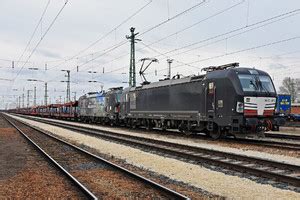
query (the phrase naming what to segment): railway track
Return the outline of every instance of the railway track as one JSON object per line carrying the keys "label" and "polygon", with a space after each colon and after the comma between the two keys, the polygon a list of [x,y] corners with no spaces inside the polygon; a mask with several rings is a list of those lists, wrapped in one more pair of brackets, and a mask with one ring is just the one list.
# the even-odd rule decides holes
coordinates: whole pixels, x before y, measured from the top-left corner
{"label": "railway track", "polygon": [[285,134],[273,133],[267,133],[265,134],[267,138],[271,138],[286,139],[290,140],[299,141],[300,143],[300,135]]}
{"label": "railway track", "polygon": [[300,127],[300,122],[298,121],[287,121],[285,125],[285,127]]}
{"label": "railway track", "polygon": [[27,136],[28,135],[24,132],[10,120],[9,121],[8,117],[3,114],[0,115],[23,136],[29,143],[30,144],[35,148],[48,160],[51,165],[53,165],[62,172],[65,176],[67,178],[84,194],[86,195],[87,199],[99,199],[92,193],[84,186],[61,165],[54,159],[36,143],[31,139]]}
{"label": "railway track", "polygon": [[297,188],[300,188],[300,166],[294,165],[258,158],[245,156],[237,154],[229,153],[208,149],[163,141],[136,136],[120,134],[118,133],[106,131],[102,131],[95,129],[82,127],[55,122],[36,120],[38,121],[70,130],[100,138],[140,148],[140,149],[158,153],[172,157],[176,157],[179,159],[183,159],[189,162],[208,164],[244,173],[247,173],[259,177],[268,179],[270,183],[286,183]]}
{"label": "railway track", "polygon": [[[5,116],[6,120],[13,126],[36,147],[67,175],[82,190],[87,194],[89,199],[108,198],[144,198],[175,199],[189,199],[189,198],[177,192],[163,186],[135,173],[108,161],[85,150],[41,130],[33,127],[28,124],[15,119]],[[114,192],[119,193],[115,196],[111,196]],[[139,191],[143,196],[134,192]],[[123,188],[122,186],[127,186]]]}
{"label": "railway track", "polygon": [[32,143],[4,118],[4,117],[0,112],[0,144],[1,148],[0,153],[1,164],[0,179],[0,199],[12,199],[25,197],[26,199],[37,198],[42,199],[46,198],[51,199],[61,198],[68,199],[92,199],[90,195],[86,194],[80,186],[75,183],[67,174],[52,162],[53,161],[38,149]]}
{"label": "railway track", "polygon": [[[269,133],[266,134],[267,138],[263,139],[242,139],[226,138],[220,139],[220,141],[238,144],[247,144],[272,148],[278,149],[279,148],[285,150],[300,151],[300,143],[294,143],[290,141],[280,141],[268,140],[268,138],[283,139],[293,140],[293,138],[288,136],[288,135],[281,134],[282,136],[281,138],[279,133],[278,135],[277,133],[274,137],[273,134],[268,134]],[[203,135],[191,135],[187,136],[182,134],[178,134],[177,132],[169,131],[164,131],[164,134],[174,135],[174,136],[183,138],[187,137],[208,140],[212,140],[208,137]],[[51,121],[42,118],[38,118],[29,116],[19,115],[21,117],[45,123],[47,123]],[[155,130],[159,135],[163,132],[160,130]],[[78,122],[79,125],[82,122]],[[145,131],[142,128],[141,131]],[[54,122],[57,123],[61,123],[59,122]],[[294,138],[298,138],[297,136]],[[61,120],[64,121],[66,120]],[[98,129],[93,129],[96,130]]]}
{"label": "railway track", "polygon": [[[237,142],[241,144],[245,144],[258,145],[271,148],[274,148],[279,149],[277,148],[288,150],[299,151],[300,149],[300,143],[292,143],[288,141],[277,141],[266,139],[238,139],[234,142]],[[225,140],[230,142],[234,140],[232,139],[225,139]]]}

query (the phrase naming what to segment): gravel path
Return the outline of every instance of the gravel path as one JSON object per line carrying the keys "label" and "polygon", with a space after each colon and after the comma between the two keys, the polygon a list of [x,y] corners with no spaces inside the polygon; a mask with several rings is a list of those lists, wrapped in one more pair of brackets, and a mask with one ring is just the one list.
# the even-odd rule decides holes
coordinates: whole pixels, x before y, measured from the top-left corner
{"label": "gravel path", "polygon": [[271,185],[265,185],[259,184],[253,181],[235,176],[228,175],[196,165],[187,163],[170,158],[160,156],[122,145],[106,141],[89,136],[87,136],[71,131],[37,122],[31,120],[23,119],[25,121],[29,122],[34,125],[41,128],[54,133],[62,137],[97,150],[101,153],[110,155],[117,158],[124,159],[129,163],[149,170],[156,173],[161,174],[176,180],[184,182],[214,194],[234,199],[300,199],[300,194],[292,191],[284,190],[272,187]]}
{"label": "gravel path", "polygon": [[42,155],[38,153],[36,149],[32,146],[13,128],[0,116],[0,185],[0,199],[79,199],[83,199],[84,197],[82,193],[77,190],[79,189],[72,184],[64,175],[46,161]]}

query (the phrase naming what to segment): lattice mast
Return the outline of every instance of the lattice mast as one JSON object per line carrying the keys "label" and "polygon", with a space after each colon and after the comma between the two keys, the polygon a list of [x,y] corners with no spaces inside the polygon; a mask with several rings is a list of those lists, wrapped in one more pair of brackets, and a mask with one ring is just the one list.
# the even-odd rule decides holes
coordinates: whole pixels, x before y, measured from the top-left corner
{"label": "lattice mast", "polygon": [[129,37],[127,34],[126,38],[130,40],[131,45],[130,46],[130,60],[129,77],[129,86],[131,87],[135,87],[136,85],[136,77],[135,60],[135,45],[136,41],[142,41],[139,39],[134,38],[140,33],[134,33],[135,29],[136,28],[132,27],[130,29],[131,34]]}

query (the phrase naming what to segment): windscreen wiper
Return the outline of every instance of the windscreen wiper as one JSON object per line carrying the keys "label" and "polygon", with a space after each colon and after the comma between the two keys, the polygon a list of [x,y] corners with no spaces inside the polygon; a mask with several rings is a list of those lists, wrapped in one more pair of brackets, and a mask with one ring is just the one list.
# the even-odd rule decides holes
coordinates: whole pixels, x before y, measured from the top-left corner
{"label": "windscreen wiper", "polygon": [[257,75],[255,75],[255,80],[257,84],[260,88],[261,90],[262,88],[262,92],[264,90],[267,95],[270,96],[270,92],[264,87],[261,81]]}
{"label": "windscreen wiper", "polygon": [[250,84],[254,86],[255,91],[257,91],[259,89],[257,85],[251,80],[250,79]]}

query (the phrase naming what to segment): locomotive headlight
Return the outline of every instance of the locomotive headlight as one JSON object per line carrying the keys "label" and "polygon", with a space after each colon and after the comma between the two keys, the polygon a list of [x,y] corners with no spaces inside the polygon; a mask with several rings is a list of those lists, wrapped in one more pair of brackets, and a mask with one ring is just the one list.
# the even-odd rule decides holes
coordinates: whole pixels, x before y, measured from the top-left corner
{"label": "locomotive headlight", "polygon": [[236,111],[236,112],[241,113],[243,113],[244,109],[244,104],[241,102],[237,102]]}

